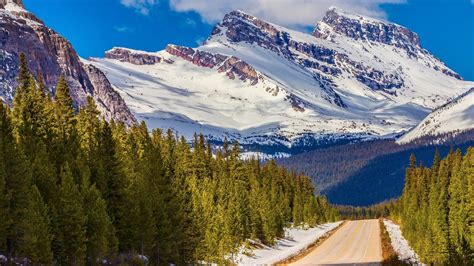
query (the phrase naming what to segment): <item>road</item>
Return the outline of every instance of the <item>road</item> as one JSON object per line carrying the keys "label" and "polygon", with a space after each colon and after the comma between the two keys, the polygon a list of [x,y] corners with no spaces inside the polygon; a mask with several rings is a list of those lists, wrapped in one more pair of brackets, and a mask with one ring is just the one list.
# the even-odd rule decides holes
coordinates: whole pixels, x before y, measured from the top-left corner
{"label": "road", "polygon": [[382,253],[380,233],[380,229],[378,220],[375,219],[371,220],[349,221],[319,246],[305,256],[290,265],[375,265],[379,265],[382,260]]}

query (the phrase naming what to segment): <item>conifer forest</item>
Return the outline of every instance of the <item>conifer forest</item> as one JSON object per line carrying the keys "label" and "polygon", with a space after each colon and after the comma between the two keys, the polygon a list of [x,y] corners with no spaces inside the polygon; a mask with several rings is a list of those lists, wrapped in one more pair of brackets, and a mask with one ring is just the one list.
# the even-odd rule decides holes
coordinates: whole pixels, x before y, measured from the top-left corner
{"label": "conifer forest", "polygon": [[7,255],[10,262],[26,261],[33,265],[59,265],[134,264],[141,255],[146,256],[152,265],[173,263],[179,265],[201,262],[225,263],[249,238],[271,245],[279,237],[283,236],[285,226],[312,225],[338,220],[338,213],[323,196],[316,195],[311,181],[307,176],[290,172],[270,161],[262,163],[257,159],[239,160],[239,143],[226,143],[214,150],[202,135],[196,135],[191,144],[185,139],[177,136],[170,130],[165,132],[155,129],[150,133],[144,123],[128,128],[124,124],[102,120],[93,100],[89,98],[86,106],[81,108],[74,107],[66,80],[62,76],[56,84],[54,97],[46,90],[42,80],[35,80],[23,54],[13,106],[0,105],[0,218],[0,252]]}
{"label": "conifer forest", "polygon": [[401,223],[402,230],[405,237],[424,263],[433,265],[474,265],[474,147],[470,147],[464,155],[458,150],[452,151],[444,158],[440,158],[439,152],[435,154],[434,160],[431,168],[423,166],[422,161],[418,166],[414,155],[410,156],[410,164],[406,171],[405,184],[403,194],[396,204],[392,206],[391,217]]}

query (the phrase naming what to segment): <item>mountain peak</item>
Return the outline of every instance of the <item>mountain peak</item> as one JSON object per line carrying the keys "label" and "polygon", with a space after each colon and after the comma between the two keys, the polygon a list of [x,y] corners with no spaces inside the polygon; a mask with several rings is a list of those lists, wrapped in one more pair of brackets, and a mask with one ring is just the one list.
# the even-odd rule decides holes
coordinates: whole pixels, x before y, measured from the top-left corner
{"label": "mountain peak", "polygon": [[362,20],[366,22],[366,23],[370,22],[374,23],[395,24],[389,22],[374,18],[366,16],[340,8],[336,6],[332,6],[330,7],[329,7],[325,14],[325,16],[323,19],[323,21],[328,18],[332,16],[337,16],[355,20]]}
{"label": "mountain peak", "polygon": [[411,56],[416,56],[417,52],[422,50],[420,43],[419,36],[415,33],[406,28],[396,24],[376,19],[345,11],[335,7],[331,7],[326,13],[322,21],[318,22],[313,32],[313,36],[325,39],[331,39],[334,34],[342,35],[357,40],[376,42],[391,45],[406,50]]}
{"label": "mountain peak", "polygon": [[22,0],[0,0],[0,7],[4,7],[6,9],[10,11],[24,11],[25,8],[23,4]]}
{"label": "mountain peak", "polygon": [[250,41],[254,39],[265,38],[266,34],[275,35],[279,32],[278,31],[275,26],[252,15],[248,14],[243,11],[239,10],[235,10],[230,12],[225,15],[222,21],[215,26],[210,36],[209,40],[215,37],[219,36],[223,34],[230,40],[234,42],[245,41]]}

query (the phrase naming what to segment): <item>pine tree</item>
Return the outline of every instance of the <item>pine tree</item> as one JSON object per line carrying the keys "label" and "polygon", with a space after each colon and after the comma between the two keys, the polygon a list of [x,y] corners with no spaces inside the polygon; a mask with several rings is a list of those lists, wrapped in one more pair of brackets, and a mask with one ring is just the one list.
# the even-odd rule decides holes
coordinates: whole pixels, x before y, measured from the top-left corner
{"label": "pine tree", "polygon": [[30,74],[26,57],[24,53],[20,53],[19,60],[20,61],[18,79],[18,87],[16,93],[16,94],[20,93],[21,95],[23,91],[24,91],[29,87],[30,75]]}
{"label": "pine tree", "polygon": [[7,187],[5,175],[6,175],[5,162],[5,158],[3,158],[3,145],[4,143],[0,141],[0,217],[3,217],[0,220],[0,252],[7,252],[7,242],[8,230],[10,226],[12,221],[10,217],[9,209],[10,201],[10,196],[7,192]]}
{"label": "pine tree", "polygon": [[469,220],[467,208],[468,209],[467,203],[468,191],[467,177],[466,179],[463,175],[462,168],[462,155],[459,148],[453,156],[453,161],[452,174],[448,190],[449,194],[448,204],[449,210],[449,234],[452,245],[452,250],[454,259],[460,262],[469,260],[469,258],[462,256],[469,253],[469,236],[468,220]]}
{"label": "pine tree", "polygon": [[156,234],[156,222],[153,218],[153,201],[151,195],[148,191],[149,188],[146,182],[141,178],[137,178],[132,183],[128,191],[128,198],[130,199],[127,206],[128,211],[127,236],[128,248],[138,252],[143,255],[148,255],[153,253],[154,249],[154,238]]}
{"label": "pine tree", "polygon": [[0,153],[0,157],[2,169],[1,173],[5,182],[6,195],[9,202],[8,215],[4,222],[4,226],[9,225],[6,242],[8,257],[14,256],[19,250],[20,241],[24,234],[24,224],[17,222],[23,220],[26,215],[26,211],[28,207],[28,194],[31,183],[31,173],[27,166],[26,159],[17,146],[13,135],[13,131],[10,110],[2,104],[0,104]]}
{"label": "pine tree", "polygon": [[41,196],[37,187],[33,185],[29,194],[29,201],[24,220],[20,221],[20,222],[24,223],[24,234],[21,240],[21,253],[27,257],[33,265],[48,265],[52,263],[53,255],[51,248],[52,235],[49,216],[48,209]]}
{"label": "pine tree", "polygon": [[72,171],[74,170],[74,161],[77,155],[77,151],[79,150],[79,145],[77,137],[76,123],[76,119],[74,111],[73,101],[70,95],[70,90],[64,75],[61,75],[56,86],[55,98],[53,110],[54,110],[54,134],[56,138],[54,142],[54,150],[52,158],[56,165],[58,172],[64,165],[64,163],[68,163]]}
{"label": "pine tree", "polygon": [[472,262],[474,259],[474,253],[473,255],[474,247],[474,148],[470,147],[463,158],[462,165],[462,176],[466,178],[467,188],[466,208],[467,214],[467,222],[465,225],[467,226],[468,234],[467,240],[469,243],[470,251],[469,258]]}
{"label": "pine tree", "polygon": [[99,166],[99,172],[97,175],[96,185],[103,195],[103,197],[107,203],[108,212],[113,223],[117,227],[123,226],[123,212],[125,201],[125,189],[127,185],[127,182],[121,168],[116,152],[116,145],[113,139],[111,128],[108,123],[104,121],[102,124],[101,130],[99,136],[99,148],[98,146],[99,154],[98,158]]}
{"label": "pine tree", "polygon": [[112,223],[107,212],[107,206],[99,191],[95,186],[89,184],[87,177],[84,177],[82,184],[81,193],[84,200],[84,208],[87,219],[86,230],[86,238],[87,240],[86,245],[87,251],[86,251],[88,263],[92,265],[96,264],[97,259],[102,258],[116,250],[117,241]]}
{"label": "pine tree", "polygon": [[66,164],[61,171],[61,185],[58,192],[57,215],[57,228],[54,228],[55,240],[59,249],[56,254],[58,260],[61,264],[76,265],[83,265],[86,257],[86,226],[87,218],[83,206],[83,201],[78,187],[75,183],[70,169],[67,164]]}

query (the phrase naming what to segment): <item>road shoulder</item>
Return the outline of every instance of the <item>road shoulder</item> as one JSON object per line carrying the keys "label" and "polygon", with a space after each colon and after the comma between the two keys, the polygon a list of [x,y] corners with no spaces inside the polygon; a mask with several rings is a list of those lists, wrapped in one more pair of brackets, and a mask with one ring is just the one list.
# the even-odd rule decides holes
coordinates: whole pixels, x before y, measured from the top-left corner
{"label": "road shoulder", "polygon": [[345,225],[347,221],[344,221],[341,223],[335,228],[328,232],[311,244],[304,249],[297,253],[285,259],[274,264],[275,265],[288,265],[292,263],[301,259],[310,253],[319,246],[326,240],[329,238],[341,228]]}

